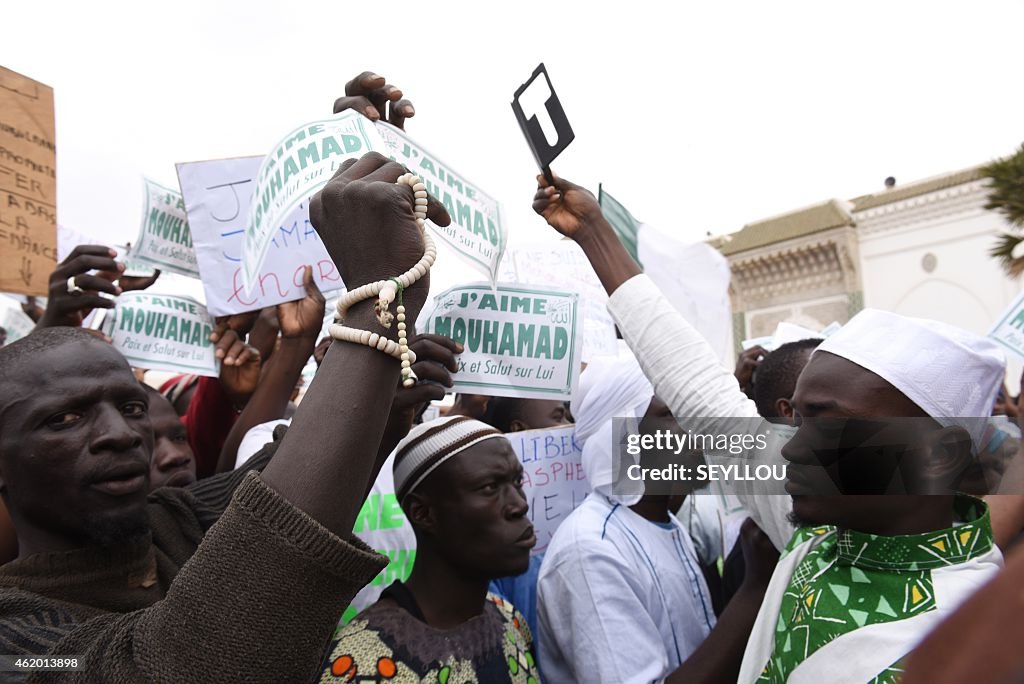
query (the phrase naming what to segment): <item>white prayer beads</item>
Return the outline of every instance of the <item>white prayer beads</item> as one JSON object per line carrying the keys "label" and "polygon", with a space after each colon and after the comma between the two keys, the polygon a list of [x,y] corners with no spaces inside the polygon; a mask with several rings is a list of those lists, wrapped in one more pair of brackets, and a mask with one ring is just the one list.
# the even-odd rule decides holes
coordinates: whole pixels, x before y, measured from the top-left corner
{"label": "white prayer beads", "polygon": [[415,353],[408,348],[405,308],[401,303],[396,308],[398,323],[398,344],[378,334],[346,327],[341,324],[349,308],[356,303],[377,296],[375,308],[379,323],[386,328],[390,328],[394,317],[389,311],[390,305],[396,298],[400,298],[401,291],[415,283],[429,271],[436,258],[436,247],[431,237],[424,229],[428,202],[426,188],[418,176],[408,173],[397,179],[398,185],[405,184],[412,188],[414,197],[414,217],[423,235],[424,253],[420,260],[410,269],[401,275],[390,279],[376,281],[347,292],[339,298],[336,310],[336,322],[329,327],[332,338],[342,341],[364,344],[378,349],[400,360],[402,365],[402,386],[410,387],[416,383],[417,378],[411,366],[416,360]]}

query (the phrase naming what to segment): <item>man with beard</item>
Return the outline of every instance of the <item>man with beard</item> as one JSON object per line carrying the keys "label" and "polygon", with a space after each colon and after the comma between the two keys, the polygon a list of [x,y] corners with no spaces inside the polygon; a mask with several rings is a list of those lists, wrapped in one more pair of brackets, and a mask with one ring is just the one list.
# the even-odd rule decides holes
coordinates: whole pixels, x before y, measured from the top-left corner
{"label": "man with beard", "polygon": [[[0,652],[30,656],[77,656],[78,672],[31,672],[28,681],[181,682],[297,682],[312,679],[343,607],[386,563],[351,534],[359,507],[379,465],[376,455],[399,380],[399,362],[375,349],[351,343],[332,344],[318,375],[273,459],[255,463],[263,471],[237,471],[182,489],[165,487],[147,496],[153,439],[146,392],[136,381],[126,361],[114,349],[80,329],[58,327],[42,330],[0,351],[0,490],[20,536],[19,558],[0,568]],[[395,184],[406,170],[376,153],[346,163],[310,205],[311,220],[346,283],[354,287],[405,272],[423,255],[423,236],[415,221],[413,191]],[[351,307],[345,323],[397,339],[397,330],[380,328],[372,300]],[[429,276],[404,289],[404,306],[414,319],[427,297]],[[446,226],[450,220],[441,206],[430,199],[427,215]],[[296,315],[318,317],[320,312],[300,308]],[[316,339],[303,340],[311,354]]]}

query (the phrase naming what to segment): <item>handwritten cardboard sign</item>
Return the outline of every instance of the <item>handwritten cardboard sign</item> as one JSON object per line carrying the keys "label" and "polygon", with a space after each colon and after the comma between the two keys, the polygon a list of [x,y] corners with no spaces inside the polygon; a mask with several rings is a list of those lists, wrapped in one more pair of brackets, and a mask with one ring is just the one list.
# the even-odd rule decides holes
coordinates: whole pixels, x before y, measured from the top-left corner
{"label": "handwritten cardboard sign", "polygon": [[132,248],[132,256],[135,261],[189,277],[199,277],[199,273],[184,201],[179,191],[158,184],[148,179],[144,179],[144,198],[143,213],[138,236]]}
{"label": "handwritten cardboard sign", "polygon": [[53,90],[49,87],[0,66],[0,290],[31,295],[46,295],[48,288],[48,278],[56,264],[56,209],[55,134]]}
{"label": "handwritten cardboard sign", "polygon": [[457,357],[460,369],[453,377],[454,391],[488,395],[569,400],[576,389],[580,367],[580,322],[578,294],[500,283],[495,290],[485,283],[450,288],[435,298],[435,307],[427,320],[426,332],[447,336],[462,344],[466,350]]}
{"label": "handwritten cardboard sign", "polygon": [[1014,300],[988,334],[988,336],[1003,347],[1024,360],[1024,290]]}
{"label": "handwritten cardboard sign", "polygon": [[259,272],[277,232],[284,221],[327,183],[343,162],[383,148],[381,138],[370,120],[349,109],[333,117],[304,124],[287,134],[262,161],[256,176],[245,231],[242,264],[242,280],[246,293],[251,293],[258,282]]}
{"label": "handwritten cardboard sign", "polygon": [[312,265],[314,278],[322,292],[327,293],[344,288],[341,277],[309,219],[307,203],[301,203],[272,231],[264,262],[257,272],[253,290],[247,294],[243,285],[242,266],[246,225],[262,157],[255,156],[177,164],[178,176],[184,199],[209,312],[216,316],[240,313],[299,299],[305,296],[302,280],[305,266]]}
{"label": "handwritten cardboard sign", "polygon": [[205,307],[189,297],[129,292],[119,296],[114,311],[113,323],[109,333],[114,345],[134,367],[217,377],[220,363],[214,356],[214,345],[208,340],[214,324]]}
{"label": "handwritten cardboard sign", "polygon": [[429,193],[444,205],[452,220],[449,226],[441,227],[428,220],[427,226],[462,258],[485,275],[491,282],[495,282],[499,264],[507,246],[507,230],[503,222],[500,204],[494,199],[397,128],[379,121],[377,127],[385,147],[382,153],[402,163],[412,172],[421,177]]}
{"label": "handwritten cardboard sign", "polygon": [[585,498],[590,491],[582,466],[582,448],[576,441],[573,425],[541,430],[531,430],[506,434],[523,467],[523,487],[529,506],[529,516],[534,526],[538,541],[531,553],[541,553],[545,551],[558,526]]}

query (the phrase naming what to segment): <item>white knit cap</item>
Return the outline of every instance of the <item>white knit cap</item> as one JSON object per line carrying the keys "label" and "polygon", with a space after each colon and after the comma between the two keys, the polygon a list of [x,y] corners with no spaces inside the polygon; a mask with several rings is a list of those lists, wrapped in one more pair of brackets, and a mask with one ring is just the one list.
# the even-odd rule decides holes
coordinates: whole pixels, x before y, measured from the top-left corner
{"label": "white knit cap", "polygon": [[494,438],[504,438],[503,433],[480,421],[464,416],[453,416],[440,418],[415,426],[394,450],[394,486],[399,502],[421,484],[427,476],[448,459],[482,441]]}
{"label": "white knit cap", "polygon": [[[980,448],[982,434],[1005,375],[1005,357],[994,342],[954,326],[932,320],[911,318],[880,310],[865,309],[817,347],[815,353],[826,352],[842,357],[874,373],[887,381],[943,426],[961,426],[970,433],[976,449]],[[838,385],[843,378],[835,378]]]}

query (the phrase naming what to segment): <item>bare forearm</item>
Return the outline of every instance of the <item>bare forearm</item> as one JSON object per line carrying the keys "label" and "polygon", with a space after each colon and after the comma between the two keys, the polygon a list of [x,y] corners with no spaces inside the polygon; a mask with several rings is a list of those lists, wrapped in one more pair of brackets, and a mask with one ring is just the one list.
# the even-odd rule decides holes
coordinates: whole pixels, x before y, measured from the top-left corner
{"label": "bare forearm", "polygon": [[666,678],[666,684],[698,684],[737,681],[745,648],[760,607],[764,592],[744,584],[731,600],[710,634],[680,667]]}
{"label": "bare forearm", "polygon": [[[376,460],[398,380],[400,367],[397,361],[379,351],[349,343],[338,343],[331,346],[275,456],[263,472],[263,480],[285,498],[339,536],[346,536],[350,533],[367,488],[378,467]],[[346,324],[357,328],[383,331],[373,315],[372,302],[368,309],[365,302],[350,310]]]}
{"label": "bare forearm", "polygon": [[640,267],[627,251],[604,217],[595,218],[588,226],[586,230],[577,236],[576,240],[586,255],[609,296],[623,283],[642,272]]}
{"label": "bare forearm", "polygon": [[311,355],[315,339],[283,339],[280,348],[270,359],[260,383],[238,418],[226,439],[219,458],[216,473],[227,472],[234,468],[239,446],[247,432],[257,425],[283,417],[302,370]]}

